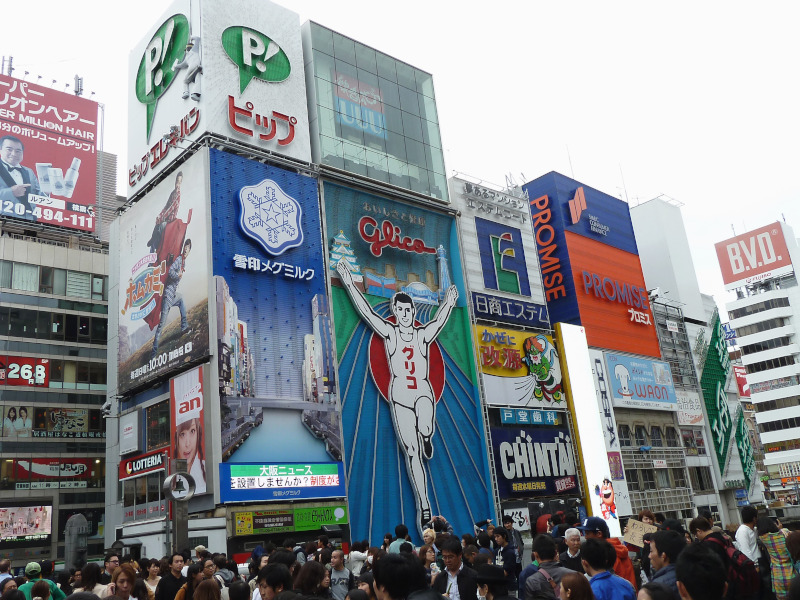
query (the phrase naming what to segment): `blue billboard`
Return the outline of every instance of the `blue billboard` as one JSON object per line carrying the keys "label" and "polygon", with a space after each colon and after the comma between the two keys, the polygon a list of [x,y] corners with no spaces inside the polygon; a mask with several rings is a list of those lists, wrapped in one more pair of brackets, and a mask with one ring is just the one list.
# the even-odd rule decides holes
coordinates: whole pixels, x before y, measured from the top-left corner
{"label": "blue billboard", "polygon": [[534,427],[518,426],[491,427],[491,434],[498,491],[500,500],[520,499],[561,494],[578,494],[577,473],[577,466],[568,427]]}
{"label": "blue billboard", "polygon": [[342,460],[341,429],[335,383],[335,368],[331,327],[327,296],[317,179],[212,149],[210,159],[212,211],[213,281],[216,330],[212,336],[217,346],[221,416],[222,461],[236,463],[257,462],[265,458],[282,463],[304,461],[315,464]]}
{"label": "blue billboard", "polygon": [[551,222],[558,229],[581,235],[633,254],[638,254],[628,203],[553,171],[522,186],[527,191],[532,203],[534,199],[547,195],[551,202]]}
{"label": "blue billboard", "polygon": [[340,498],[345,496],[344,475],[342,463],[297,463],[251,462],[253,463],[220,463],[220,502],[245,502],[284,501],[307,499]]}
{"label": "blue billboard", "polygon": [[665,362],[650,360],[606,352],[605,356],[611,387],[614,406],[620,407],[643,408],[678,411],[678,405],[669,364]]}
{"label": "blue billboard", "polygon": [[326,182],[323,187],[336,344],[338,356],[345,462],[353,538],[380,539],[393,524],[406,523],[416,543],[433,515],[444,515],[458,531],[471,531],[475,522],[494,515],[491,485],[466,294],[455,219],[450,215]]}

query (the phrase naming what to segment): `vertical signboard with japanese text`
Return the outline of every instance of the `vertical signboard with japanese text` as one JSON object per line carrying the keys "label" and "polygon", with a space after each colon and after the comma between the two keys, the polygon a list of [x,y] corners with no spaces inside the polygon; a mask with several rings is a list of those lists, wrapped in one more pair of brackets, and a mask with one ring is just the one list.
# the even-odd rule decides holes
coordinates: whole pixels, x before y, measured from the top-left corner
{"label": "vertical signboard with japanese text", "polygon": [[474,328],[478,354],[478,360],[484,385],[486,404],[493,406],[502,406],[559,409],[566,409],[566,401],[562,388],[561,367],[557,351],[550,336],[511,329],[502,329],[479,325]]}
{"label": "vertical signboard with japanese text", "polygon": [[195,495],[206,494],[207,488],[206,443],[204,409],[206,399],[203,388],[203,367],[199,366],[170,379],[170,402],[172,417],[171,440],[171,454],[174,459],[185,460],[187,464],[187,472],[193,477],[195,484]]}
{"label": "vertical signboard with japanese text", "polygon": [[[630,498],[622,470],[621,460],[617,461],[612,451],[619,446],[610,395],[608,391],[609,383],[604,368],[604,361],[601,352],[589,350],[585,329],[579,326],[556,323],[556,339],[561,357],[565,388],[576,433],[576,441],[579,451],[581,468],[579,472],[585,492],[586,509],[589,515],[603,518],[608,525],[611,535],[617,537],[621,536],[620,517],[631,514]],[[597,450],[605,447],[606,453]]]}
{"label": "vertical signboard with japanese text", "polygon": [[207,262],[208,153],[203,149],[182,164],[181,169],[155,187],[120,217],[119,352],[118,356],[119,390],[124,392],[170,373],[184,365],[209,354],[209,326],[208,303],[209,268]]}
{"label": "vertical signboard with japanese text", "polygon": [[[592,501],[600,505],[602,516],[606,518],[613,513],[625,515],[632,513],[629,490],[624,471],[621,454],[621,445],[614,410],[613,396],[614,378],[608,367],[608,354],[590,348],[589,355],[603,435],[608,464],[608,470],[601,481],[596,481],[589,491]],[[575,398],[574,403],[578,411],[583,407],[583,399]],[[587,410],[593,408],[589,403]]]}
{"label": "vertical signboard with japanese text", "polygon": [[744,416],[744,412],[740,407],[737,412],[735,438],[743,472],[745,481],[745,490],[749,491],[752,482],[755,478],[756,474],[756,467],[754,453],[750,437],[750,433]]}
{"label": "vertical signboard with japanese text", "polygon": [[466,274],[473,310],[476,317],[503,323],[541,328],[550,328],[543,290],[527,197],[519,192],[514,194],[495,191],[459,178],[448,179],[451,201],[462,213],[460,222]]}
{"label": "vertical signboard with japanese text", "polygon": [[[312,464],[342,461],[342,448],[330,311],[325,287],[325,265],[317,182],[314,178],[212,149],[211,159],[213,207],[212,212],[213,266],[217,331],[213,342],[217,345],[221,418],[222,458],[233,472],[237,463],[253,465],[269,457],[270,464],[303,461]],[[261,500],[284,499],[271,489],[263,489]],[[222,476],[221,491],[227,498],[230,479]]]}
{"label": "vertical signboard with japanese text", "polygon": [[446,515],[457,531],[470,529],[476,515],[492,515],[491,487],[476,377],[467,303],[455,220],[451,216],[326,182],[324,192],[328,252],[342,403],[345,462],[353,529],[373,539],[382,536],[387,523],[407,523],[416,540],[433,515]]}
{"label": "vertical signboard with japanese text", "polygon": [[726,468],[731,436],[734,426],[727,402],[726,384],[731,365],[723,328],[718,314],[716,315],[701,377],[701,386],[707,414],[709,419],[713,442],[720,471],[724,477]]}
{"label": "vertical signboard with japanese text", "polygon": [[129,139],[128,192],[134,194],[180,155],[187,141],[194,140],[206,132],[216,133],[263,150],[310,162],[310,148],[303,58],[298,15],[272,2],[255,3],[244,0],[204,0],[198,3],[181,0],[173,3],[129,56]]}
{"label": "vertical signboard with japanese text", "polygon": [[98,126],[99,115],[97,103],[82,97],[57,91],[47,87],[0,74],[0,217],[9,218],[89,232],[94,231],[97,172]]}

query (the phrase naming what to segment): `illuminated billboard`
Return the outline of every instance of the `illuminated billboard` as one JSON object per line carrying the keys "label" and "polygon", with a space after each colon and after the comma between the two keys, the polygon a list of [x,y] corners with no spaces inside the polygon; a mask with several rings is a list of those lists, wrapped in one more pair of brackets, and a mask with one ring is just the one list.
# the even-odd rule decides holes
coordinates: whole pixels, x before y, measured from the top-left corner
{"label": "illuminated billboard", "polygon": [[16,405],[0,406],[0,413],[2,417],[2,438],[82,438],[101,439],[106,437],[105,428],[100,409],[74,408],[63,406],[51,407]]}
{"label": "illuminated billboard", "polygon": [[133,194],[180,156],[189,141],[196,140],[206,132],[213,132],[256,148],[307,162],[311,161],[303,55],[298,14],[273,3],[254,3],[243,0],[205,0],[201,3],[179,0],[172,4],[131,53],[129,59],[128,128],[128,193]]}
{"label": "illuminated billboard", "polygon": [[27,542],[47,543],[51,535],[52,505],[36,505],[34,506],[0,506],[0,537],[4,544],[17,544]]}
{"label": "illuminated billboard", "polygon": [[473,313],[477,318],[515,325],[543,328],[550,328],[531,223],[531,216],[527,199],[521,194],[513,195],[497,191],[455,177],[448,180],[451,201],[462,213],[460,221],[461,239],[464,249],[465,272],[470,290]]}
{"label": "illuminated billboard", "polygon": [[276,462],[302,461],[313,463],[342,460],[342,448],[330,310],[326,292],[324,253],[317,182],[314,178],[228,153],[211,150],[212,196],[213,283],[215,294],[217,363],[221,413],[222,461],[234,463],[258,462],[265,456]]}
{"label": "illuminated billboard", "polygon": [[[588,349],[585,327],[556,323],[556,338],[561,357],[565,388],[576,433],[576,443],[580,457],[580,474],[586,494],[585,500],[588,515],[604,518],[612,536],[621,536],[620,517],[631,514],[631,504],[619,454],[608,450],[618,447],[613,410],[608,393],[609,382],[603,368],[602,353]],[[598,448],[605,448],[607,452],[598,452]]]}
{"label": "illuminated billboard", "polygon": [[308,499],[336,498],[345,496],[344,467],[342,462],[313,464],[305,463],[289,463],[285,464],[267,463],[220,463],[220,499],[223,503],[273,500],[280,501]]}
{"label": "illuminated billboard", "polygon": [[565,427],[537,427],[513,425],[490,426],[490,430],[498,491],[500,500],[522,499],[563,494],[578,494],[576,457],[574,455],[569,429]]}
{"label": "illuminated billboard", "polygon": [[725,240],[714,244],[726,291],[766,279],[780,276],[792,272],[792,263],[781,222],[777,222]]}
{"label": "illuminated billboard", "polygon": [[[491,486],[466,295],[455,219],[449,215],[326,182],[323,187],[332,296],[342,407],[343,438],[352,528],[370,538],[382,537],[386,523],[407,523],[416,541],[432,515],[446,515],[457,531],[472,529],[471,515],[493,515]],[[453,486],[452,473],[458,473],[459,486]]]}
{"label": "illuminated billboard", "polygon": [[209,355],[209,330],[208,297],[209,278],[207,221],[208,191],[208,155],[206,150],[201,150],[184,163],[179,170],[154,188],[120,217],[119,351],[118,355],[119,389],[124,392],[172,372],[186,364]]}
{"label": "illuminated billboard", "polygon": [[97,172],[98,122],[98,104],[85,98],[0,74],[0,217],[51,225],[88,232],[94,231]]}
{"label": "illuminated billboard", "polygon": [[486,405],[535,408],[566,409],[566,400],[562,388],[561,368],[558,353],[550,336],[510,329],[502,329],[479,325],[474,328],[479,365],[484,385]]}
{"label": "illuminated billboard", "polygon": [[203,393],[203,367],[199,366],[175,377],[170,380],[170,404],[172,416],[171,439],[171,455],[174,459],[185,460],[187,464],[187,471],[195,481],[195,496],[207,493],[206,433],[204,408],[207,397]]}
{"label": "illuminated billboard", "polygon": [[649,360],[607,352],[605,356],[609,374],[612,384],[611,389],[615,407],[639,408],[678,411],[678,405],[669,364],[664,362]]}

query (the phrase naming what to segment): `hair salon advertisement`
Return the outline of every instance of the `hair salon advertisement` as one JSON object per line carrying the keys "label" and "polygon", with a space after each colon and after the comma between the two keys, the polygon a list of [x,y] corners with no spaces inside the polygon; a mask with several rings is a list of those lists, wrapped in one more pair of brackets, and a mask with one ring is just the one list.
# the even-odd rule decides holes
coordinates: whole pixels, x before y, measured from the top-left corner
{"label": "hair salon advertisement", "polygon": [[174,459],[187,461],[186,471],[193,477],[195,484],[195,495],[206,494],[206,479],[204,420],[203,368],[197,367],[170,380],[170,401],[173,424],[171,438],[172,455]]}
{"label": "hair salon advertisement", "polygon": [[95,203],[97,179],[98,104],[92,100],[0,74],[0,216],[88,232],[95,231]]}

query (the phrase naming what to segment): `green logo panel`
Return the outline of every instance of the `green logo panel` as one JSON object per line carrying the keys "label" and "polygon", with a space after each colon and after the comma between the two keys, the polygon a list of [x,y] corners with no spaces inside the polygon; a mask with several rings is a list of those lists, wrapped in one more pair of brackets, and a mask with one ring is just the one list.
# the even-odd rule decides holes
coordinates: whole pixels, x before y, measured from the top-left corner
{"label": "green logo panel", "polygon": [[278,82],[286,80],[290,75],[291,67],[288,57],[278,44],[262,33],[247,27],[239,26],[234,26],[226,29],[222,35],[222,45],[227,55],[239,67],[240,89],[242,94],[254,77],[268,82]]}

